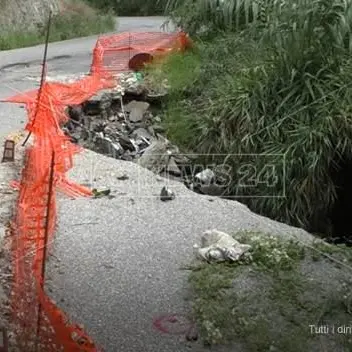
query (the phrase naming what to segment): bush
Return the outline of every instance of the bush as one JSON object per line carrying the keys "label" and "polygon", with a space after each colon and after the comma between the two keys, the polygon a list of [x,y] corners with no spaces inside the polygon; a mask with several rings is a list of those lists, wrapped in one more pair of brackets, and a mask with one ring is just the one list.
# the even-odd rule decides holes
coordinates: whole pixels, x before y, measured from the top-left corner
{"label": "bush", "polygon": [[241,30],[250,24],[256,23],[265,23],[269,22],[274,13],[279,10],[283,1],[265,0],[173,0],[168,0],[166,7],[166,12],[171,15],[175,22],[186,31],[192,35],[199,32],[212,32]]}
{"label": "bush", "polygon": [[88,3],[96,8],[105,10],[112,9],[114,13],[120,16],[143,16],[160,15],[164,14],[164,9],[166,4],[166,0],[149,0],[145,1],[139,0],[132,0],[128,1],[124,0],[87,0]]}
{"label": "bush", "polygon": [[[302,0],[294,4],[290,3],[272,13],[270,21],[250,24],[241,31],[219,36],[211,42],[198,44],[198,51],[185,58],[185,64],[192,61],[192,65],[182,65],[178,56],[171,58],[164,71],[173,87],[165,115],[165,123],[168,127],[170,138],[180,144],[188,151],[210,154],[223,153],[227,155],[260,154],[259,158],[240,157],[224,159],[233,166],[231,194],[247,198],[238,198],[249,205],[252,210],[269,217],[310,230],[327,217],[336,199],[336,189],[331,170],[337,169],[340,161],[352,159],[352,119],[352,92],[351,88],[352,72],[352,61],[350,57],[351,29],[351,2],[319,0],[314,1]],[[238,182],[245,172],[241,168],[244,163],[254,165],[257,171],[265,170],[268,160],[273,167],[262,175],[265,179],[255,180],[256,187],[240,187]],[[274,198],[283,194],[284,185],[287,198]]]}

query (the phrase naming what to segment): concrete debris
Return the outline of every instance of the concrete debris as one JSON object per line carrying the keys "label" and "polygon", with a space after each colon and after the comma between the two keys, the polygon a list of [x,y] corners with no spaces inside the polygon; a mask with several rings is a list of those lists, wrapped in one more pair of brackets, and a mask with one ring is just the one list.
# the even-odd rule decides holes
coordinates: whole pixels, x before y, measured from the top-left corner
{"label": "concrete debris", "polygon": [[164,186],[161,191],[160,196],[161,201],[169,201],[175,199],[175,195],[174,192],[169,189],[165,186]]}
{"label": "concrete debris", "polygon": [[123,148],[132,152],[138,150],[138,145],[137,147],[133,140],[133,139],[127,137],[123,135],[120,135],[119,137],[119,141],[121,145]]}
{"label": "concrete debris", "polygon": [[77,122],[81,122],[81,120],[83,116],[83,110],[81,105],[75,105],[73,106],[69,106],[68,108],[68,112],[71,119]]}
{"label": "concrete debris", "polygon": [[146,113],[150,106],[150,104],[146,102],[138,101],[134,100],[125,106],[125,112],[129,112],[129,118],[130,122],[138,122],[142,121]]}
{"label": "concrete debris", "polygon": [[139,165],[144,167],[152,171],[157,174],[159,174],[167,168],[170,158],[170,154],[172,146],[168,140],[164,139],[165,140],[154,140],[150,146],[144,151],[143,155],[139,158],[138,163]]}
{"label": "concrete debris", "polygon": [[177,176],[181,176],[182,174],[181,170],[178,166],[176,162],[174,157],[171,157],[169,160],[167,167],[167,171],[169,174]]}
{"label": "concrete debris", "polygon": [[194,170],[191,164],[196,161],[196,157],[179,153],[179,149],[163,136],[165,132],[160,116],[153,116],[151,109],[151,103],[145,101],[145,96],[139,94],[139,88],[144,82],[134,76],[134,74],[123,74],[118,77],[119,86],[109,90],[103,90],[82,104],[68,107],[67,112],[70,118],[63,128],[66,134],[74,142],[87,149],[118,159],[135,162],[151,171],[168,179],[178,180],[195,192],[215,196],[221,196],[226,195],[228,181],[226,170],[206,167],[194,176]]}
{"label": "concrete debris", "polygon": [[193,246],[196,256],[201,259],[210,262],[219,262],[230,261],[232,262],[240,260],[251,248],[251,246],[246,244],[242,244],[226,233],[214,229],[212,230],[208,230],[203,233],[201,240],[201,246],[195,245]]}
{"label": "concrete debris", "polygon": [[140,138],[141,139],[145,140],[145,138],[148,142],[152,140],[153,138],[152,134],[148,132],[148,130],[144,128],[139,128],[133,132],[132,136],[136,139]]}
{"label": "concrete debris", "polygon": [[111,93],[111,90],[101,90],[94,96],[89,99],[89,104],[100,103],[98,104],[108,102],[110,97],[109,97]]}

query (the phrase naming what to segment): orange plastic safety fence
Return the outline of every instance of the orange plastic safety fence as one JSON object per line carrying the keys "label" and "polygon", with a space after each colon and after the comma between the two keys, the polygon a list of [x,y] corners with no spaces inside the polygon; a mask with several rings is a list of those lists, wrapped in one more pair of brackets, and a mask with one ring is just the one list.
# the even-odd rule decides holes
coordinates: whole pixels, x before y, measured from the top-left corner
{"label": "orange plastic safety fence", "polygon": [[[46,232],[48,236],[48,248],[49,252],[56,223],[56,189],[72,197],[93,195],[90,189],[69,181],[66,177],[66,173],[73,165],[73,155],[82,149],[71,143],[60,128],[66,120],[65,106],[80,104],[95,94],[98,90],[115,87],[117,83],[113,77],[113,73],[129,70],[129,61],[137,54],[149,54],[153,57],[165,55],[175,50],[184,50],[192,44],[186,33],[150,33],[126,33],[99,38],[94,49],[90,76],[70,84],[44,82],[39,98],[37,90],[19,94],[3,101],[26,104],[28,116],[26,130],[32,133],[34,138],[32,146],[26,150],[25,162],[20,181],[12,181],[11,186],[19,191],[17,209],[13,225],[13,242],[14,280],[11,299],[14,316],[15,333],[19,349],[26,352],[58,352],[99,352],[98,347],[80,327],[69,322],[67,317],[46,294],[43,285],[42,267],[45,260],[44,245]],[[55,158],[52,187],[50,186],[51,160],[53,154]],[[39,335],[37,330],[38,318],[40,323]],[[49,192],[51,188],[52,192],[49,202]]]}
{"label": "orange plastic safety fence", "polygon": [[130,70],[129,63],[134,56],[142,53],[149,54],[153,57],[157,57],[164,56],[174,51],[184,50],[191,46],[191,41],[187,34],[183,32],[172,33],[156,32],[126,32],[124,33],[100,37],[97,42],[93,52],[93,59],[91,67],[91,74],[103,76],[112,73],[116,73]]}
{"label": "orange plastic safety fence", "polygon": [[[65,174],[73,165],[72,159],[74,154],[80,151],[79,147],[71,143],[60,128],[67,118],[64,112],[65,105],[72,104],[78,104],[95,94],[100,89],[112,87],[115,83],[110,80],[100,79],[96,76],[92,76],[69,85],[57,83],[44,83],[39,100],[35,91],[18,95],[7,100],[11,102],[26,104],[29,120],[26,127],[34,136],[33,145],[26,150],[25,161],[21,176],[21,180],[12,182],[12,186],[19,190],[18,202],[13,227],[13,244],[14,280],[11,299],[14,319],[15,332],[19,349],[28,352],[37,351],[48,352],[61,351],[68,352],[99,351],[96,345],[83,330],[76,325],[70,323],[67,317],[46,294],[43,285],[42,267],[45,260],[44,246],[46,232],[48,236],[48,248],[49,252],[55,228],[57,215],[56,208],[56,188],[73,197],[78,196],[92,196],[91,190],[67,180]],[[55,158],[52,187],[50,185],[51,161],[53,154]],[[40,328],[37,330],[39,317]],[[50,188],[52,192],[49,201]]]}

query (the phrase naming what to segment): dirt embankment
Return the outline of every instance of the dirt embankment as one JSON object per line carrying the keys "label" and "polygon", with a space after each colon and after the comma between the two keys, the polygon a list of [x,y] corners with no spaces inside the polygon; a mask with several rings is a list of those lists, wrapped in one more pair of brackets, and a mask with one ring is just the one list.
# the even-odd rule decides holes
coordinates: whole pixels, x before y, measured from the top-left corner
{"label": "dirt embankment", "polygon": [[10,27],[13,30],[34,29],[37,24],[40,24],[45,22],[48,13],[50,9],[56,14],[60,11],[60,0],[0,0],[0,6],[1,10],[0,17],[0,31]]}

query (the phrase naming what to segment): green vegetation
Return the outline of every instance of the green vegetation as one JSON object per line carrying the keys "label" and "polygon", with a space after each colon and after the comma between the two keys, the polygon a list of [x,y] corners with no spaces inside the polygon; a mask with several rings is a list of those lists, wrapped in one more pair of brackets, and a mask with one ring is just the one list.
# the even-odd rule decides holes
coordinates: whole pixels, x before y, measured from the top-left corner
{"label": "green vegetation", "polygon": [[252,0],[229,0],[225,1],[219,0],[168,0],[165,9],[167,13],[171,14],[175,22],[180,25],[188,32],[193,34],[199,30],[205,30],[208,32],[218,33],[222,31],[238,31],[244,29],[249,24],[259,22],[263,24],[275,18],[277,12],[281,10],[282,5],[284,5],[283,1],[261,0],[254,1]]}
{"label": "green vegetation", "polygon": [[[171,87],[169,100],[166,104],[164,123],[168,129],[169,138],[186,151],[210,155],[208,161],[213,163],[212,154],[224,154],[222,161],[232,166],[232,182],[228,190],[256,212],[283,222],[319,232],[329,231],[329,213],[336,200],[336,185],[334,174],[339,168],[343,160],[348,161],[352,159],[352,108],[352,58],[352,0],[300,0],[296,1],[246,0],[213,1],[170,0],[167,7],[176,21],[192,34],[195,40],[195,49],[185,56],[175,54],[156,74],[167,78]],[[255,187],[243,187],[239,181],[246,185],[255,185]],[[251,157],[245,154],[257,154]],[[319,224],[323,229],[317,230]]]}
{"label": "green vegetation", "polygon": [[164,14],[164,9],[166,4],[166,0],[145,0],[147,1],[139,0],[132,0],[128,1],[124,0],[86,0],[90,5],[96,8],[106,10],[110,9],[120,16],[151,16],[160,15]]}
{"label": "green vegetation", "polygon": [[[72,6],[66,11],[53,17],[52,20],[50,38],[50,42],[58,41],[107,32],[113,30],[115,26],[115,22],[114,17],[110,14],[101,14],[91,9],[84,4],[79,5],[75,2],[75,6]],[[15,30],[8,28],[2,28],[0,34],[0,50],[6,50],[45,43],[46,31],[45,25],[37,25],[35,29],[27,31],[21,29]]]}
{"label": "green vegetation", "polygon": [[[189,280],[193,294],[193,309],[203,342],[208,345],[231,344],[234,349],[249,352],[269,351],[306,352],[328,350],[338,350],[351,351],[352,339],[351,334],[329,334],[324,336],[312,333],[309,325],[320,326],[350,326],[352,310],[352,297],[349,289],[351,282],[344,281],[341,275],[336,275],[322,255],[318,266],[312,258],[316,250],[303,247],[297,243],[261,233],[243,232],[233,236],[241,242],[252,245],[251,254],[239,263],[203,264],[194,265]],[[327,282],[327,277],[332,280]],[[349,273],[345,277],[350,277]]]}

